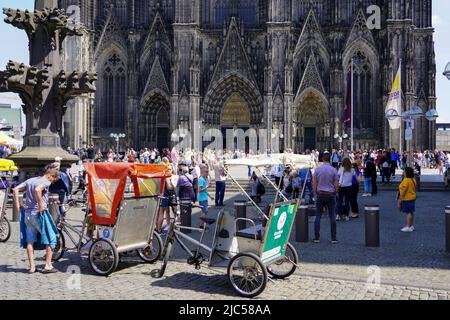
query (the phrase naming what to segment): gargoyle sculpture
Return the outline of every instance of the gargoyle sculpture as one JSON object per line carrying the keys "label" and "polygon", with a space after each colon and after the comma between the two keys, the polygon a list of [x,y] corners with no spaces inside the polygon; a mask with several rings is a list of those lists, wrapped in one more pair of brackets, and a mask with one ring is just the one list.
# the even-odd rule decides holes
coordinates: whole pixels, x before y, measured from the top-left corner
{"label": "gargoyle sculpture", "polygon": [[0,92],[13,92],[19,94],[24,106],[24,114],[33,113],[33,129],[37,129],[43,105],[43,91],[49,88],[50,85],[48,71],[44,69],[40,70],[35,67],[28,66],[22,63],[18,63],[13,61],[9,61],[6,67],[6,70],[0,72]]}
{"label": "gargoyle sculpture", "polygon": [[67,105],[68,101],[74,98],[83,94],[92,93],[96,92],[96,88],[94,83],[97,79],[97,73],[85,72],[80,75],[76,70],[67,75],[64,70],[58,74],[57,78],[54,83],[58,86],[54,104],[54,110],[57,116],[58,123],[57,126],[57,130],[60,131],[62,130],[62,117],[64,116],[67,109]]}

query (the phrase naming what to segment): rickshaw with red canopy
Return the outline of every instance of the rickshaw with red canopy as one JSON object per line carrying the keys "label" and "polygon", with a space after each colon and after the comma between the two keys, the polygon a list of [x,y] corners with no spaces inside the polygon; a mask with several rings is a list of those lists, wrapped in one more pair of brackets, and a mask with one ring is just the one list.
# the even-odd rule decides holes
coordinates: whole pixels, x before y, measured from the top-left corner
{"label": "rickshaw with red canopy", "polygon": [[[171,172],[165,165],[149,164],[117,163],[90,163],[83,165],[87,173],[88,185],[88,203],[86,215],[81,232],[73,229],[64,220],[58,224],[76,233],[81,237],[76,249],[80,254],[83,240],[93,240],[92,245],[89,250],[88,258],[91,269],[99,275],[108,276],[116,270],[119,262],[119,255],[136,250],[140,258],[146,262],[154,264],[161,256],[162,241],[159,235],[154,231],[159,207],[160,196],[163,192],[165,179],[171,177]],[[95,240],[84,234],[90,225],[94,230]],[[130,180],[133,185],[133,193],[127,193],[125,187]],[[59,244],[64,246],[65,241],[60,240]],[[153,250],[155,246],[159,247],[157,251]],[[71,235],[66,229],[66,235]],[[60,227],[60,238],[62,233]],[[55,255],[60,259],[59,254]]]}

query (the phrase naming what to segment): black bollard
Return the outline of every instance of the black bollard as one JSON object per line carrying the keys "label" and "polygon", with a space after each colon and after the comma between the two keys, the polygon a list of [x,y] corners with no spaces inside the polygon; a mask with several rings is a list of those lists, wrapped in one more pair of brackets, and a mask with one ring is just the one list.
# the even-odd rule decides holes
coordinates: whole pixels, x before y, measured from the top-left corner
{"label": "black bollard", "polygon": [[305,243],[309,242],[309,216],[308,212],[309,206],[304,205],[300,205],[298,209],[296,217],[296,242],[300,242]]}
{"label": "black bollard", "polygon": [[380,210],[378,205],[365,205],[365,229],[366,247],[380,247],[380,239],[379,220],[380,222],[379,215],[379,210]]}
{"label": "black bollard", "polygon": [[[181,226],[186,227],[192,227],[192,200],[188,198],[186,199],[180,199],[180,214]],[[181,229],[182,232],[186,234],[191,233],[191,230],[185,229]]]}
{"label": "black bollard", "polygon": [[416,185],[416,191],[419,192],[421,191],[421,176],[418,174],[415,175]]}
{"label": "black bollard", "polygon": [[[246,213],[247,205],[247,201],[245,200],[238,200],[234,202],[235,210],[235,218],[245,218],[247,217]],[[238,231],[246,228],[246,221],[241,220],[237,222],[237,229],[239,229],[235,231]]]}
{"label": "black bollard", "polygon": [[445,221],[446,231],[445,229],[446,235],[446,252],[449,253],[450,253],[450,206],[446,206],[445,211]]}

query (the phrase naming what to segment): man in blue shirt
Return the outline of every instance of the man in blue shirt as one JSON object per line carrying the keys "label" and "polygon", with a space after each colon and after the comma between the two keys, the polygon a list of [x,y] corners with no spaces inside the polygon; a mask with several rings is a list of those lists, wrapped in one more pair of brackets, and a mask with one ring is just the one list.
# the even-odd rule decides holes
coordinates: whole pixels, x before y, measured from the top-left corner
{"label": "man in blue shirt", "polygon": [[[198,197],[199,205],[202,207],[201,211],[201,215],[202,217],[206,217],[208,213],[208,200],[210,196],[208,195],[209,181],[208,177],[209,175],[209,170],[207,166],[203,164],[200,168],[201,175],[198,182],[198,192],[199,190]],[[205,226],[205,223],[202,223],[202,226]]]}
{"label": "man in blue shirt", "polygon": [[393,150],[392,148],[391,157],[391,175],[394,179],[396,172],[397,167],[398,169],[398,163],[400,159],[399,155],[394,148]]}
{"label": "man in blue shirt", "polygon": [[[299,175],[301,182],[301,186],[302,190],[306,182],[306,187],[309,191],[310,196],[310,200],[315,203],[315,196],[312,183],[312,174],[310,170],[306,168],[304,169],[299,170]],[[305,203],[306,195],[306,189],[303,192],[302,198],[302,202]]]}

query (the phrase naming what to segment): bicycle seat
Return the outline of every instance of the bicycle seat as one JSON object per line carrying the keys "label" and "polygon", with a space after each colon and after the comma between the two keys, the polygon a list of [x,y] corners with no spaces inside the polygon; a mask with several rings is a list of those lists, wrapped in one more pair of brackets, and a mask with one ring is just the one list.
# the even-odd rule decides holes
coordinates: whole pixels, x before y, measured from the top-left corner
{"label": "bicycle seat", "polygon": [[216,221],[216,219],[209,218],[205,217],[200,217],[200,220],[205,223],[209,225],[211,225],[215,223]]}

